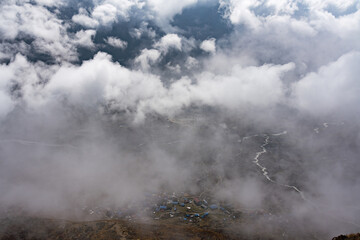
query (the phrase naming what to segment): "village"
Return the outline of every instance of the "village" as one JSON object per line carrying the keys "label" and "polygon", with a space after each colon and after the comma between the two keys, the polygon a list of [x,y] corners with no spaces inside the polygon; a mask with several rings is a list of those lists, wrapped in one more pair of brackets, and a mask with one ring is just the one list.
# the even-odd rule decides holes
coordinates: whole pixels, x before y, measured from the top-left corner
{"label": "village", "polygon": [[271,215],[260,209],[244,210],[235,209],[228,204],[224,203],[214,202],[204,197],[202,198],[184,193],[178,194],[174,193],[170,194],[168,193],[152,194],[148,193],[146,196],[146,200],[139,203],[130,204],[124,208],[120,208],[84,207],[83,210],[86,215],[92,219],[124,219],[130,221],[163,221],[175,223],[195,224],[201,226],[207,225],[211,223],[220,226],[226,225],[231,222],[239,221],[243,218],[250,219],[254,219],[260,216]]}

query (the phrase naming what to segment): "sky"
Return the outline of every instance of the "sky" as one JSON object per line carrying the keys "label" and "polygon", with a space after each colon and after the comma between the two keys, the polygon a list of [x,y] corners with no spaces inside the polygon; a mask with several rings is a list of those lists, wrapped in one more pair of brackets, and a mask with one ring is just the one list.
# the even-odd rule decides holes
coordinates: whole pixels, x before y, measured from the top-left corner
{"label": "sky", "polygon": [[[348,229],[348,225],[322,222],[324,212],[359,227],[360,223],[358,212],[354,210],[359,199],[360,178],[356,174],[359,168],[360,126],[359,122],[360,82],[360,3],[356,0],[191,0],[178,1],[148,0],[3,0],[0,4],[0,164],[0,205],[18,204],[30,212],[41,212],[67,216],[73,207],[87,203],[124,204],[143,195],[144,191],[157,192],[164,188],[173,191],[199,191],[197,186],[190,187],[192,176],[202,169],[199,163],[206,159],[212,159],[209,164],[218,175],[229,176],[221,191],[214,188],[215,195],[238,204],[262,206],[269,195],[264,178],[254,177],[254,172],[243,169],[234,172],[229,166],[239,147],[234,142],[252,134],[274,134],[284,131],[288,133],[280,142],[291,161],[283,156],[276,163],[280,169],[302,169],[302,173],[294,180],[307,194],[308,203],[302,203],[296,196],[279,193],[288,203],[290,215],[303,220],[311,217],[320,231],[336,225],[333,231],[337,233]],[[191,121],[191,126],[177,128],[169,127],[169,121],[180,123]],[[291,174],[272,176],[285,183],[293,180]],[[264,139],[258,138],[249,148],[255,153]],[[321,214],[314,214],[308,202],[320,209]],[[167,145],[173,141],[181,142],[174,147]],[[244,155],[237,163],[249,161]]]}

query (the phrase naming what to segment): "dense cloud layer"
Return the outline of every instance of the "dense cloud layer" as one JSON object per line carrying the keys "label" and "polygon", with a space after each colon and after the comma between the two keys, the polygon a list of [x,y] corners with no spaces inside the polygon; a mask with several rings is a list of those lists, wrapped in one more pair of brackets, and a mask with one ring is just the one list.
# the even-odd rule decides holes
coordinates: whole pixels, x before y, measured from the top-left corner
{"label": "dense cloud layer", "polygon": [[[96,0],[80,3],[73,1],[17,1],[7,0],[0,3],[0,171],[0,206],[20,205],[29,212],[69,216],[85,204],[121,206],[143,196],[145,192],[174,191],[187,191],[196,194],[204,190],[215,199],[250,208],[265,208],[279,200],[283,205],[284,214],[300,221],[305,227],[309,218],[318,231],[332,227],[335,234],[360,224],[357,210],[353,210],[360,199],[357,174],[360,139],[359,111],[360,17],[360,4],[354,0],[335,1],[331,0],[311,1],[284,0],[280,1],[195,0],[181,1]],[[265,135],[270,137],[270,149],[266,155],[273,164],[267,165],[271,186],[263,173],[252,162],[257,152],[261,151]],[[198,31],[197,22],[206,22],[201,29],[209,34],[201,38],[191,34]],[[203,185],[195,184],[197,177],[210,176]],[[185,12],[191,10],[200,14],[192,18],[185,17]],[[303,191],[304,196],[291,187],[293,183]],[[330,216],[328,221],[322,222],[324,214]],[[213,15],[203,15],[204,8]],[[231,26],[224,30],[220,26]],[[350,197],[346,200],[338,195]]]}

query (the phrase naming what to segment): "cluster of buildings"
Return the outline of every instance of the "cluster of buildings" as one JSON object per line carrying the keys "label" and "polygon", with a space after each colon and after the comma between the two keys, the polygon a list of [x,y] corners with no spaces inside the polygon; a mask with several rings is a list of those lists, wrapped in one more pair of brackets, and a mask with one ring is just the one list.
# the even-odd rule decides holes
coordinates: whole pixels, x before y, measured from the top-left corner
{"label": "cluster of buildings", "polygon": [[130,205],[125,208],[114,209],[110,208],[102,208],[98,207],[92,208],[84,208],[84,211],[95,218],[102,219],[126,219],[130,221],[140,219],[152,219],[157,220],[174,219],[178,219],[183,222],[190,222],[194,223],[202,221],[209,218],[209,217],[219,219],[228,220],[237,218],[240,214],[235,212],[228,206],[226,207],[216,203],[208,202],[208,200],[197,197],[184,193],[179,195],[173,194],[162,193],[160,194],[146,194],[145,200],[140,203]]}

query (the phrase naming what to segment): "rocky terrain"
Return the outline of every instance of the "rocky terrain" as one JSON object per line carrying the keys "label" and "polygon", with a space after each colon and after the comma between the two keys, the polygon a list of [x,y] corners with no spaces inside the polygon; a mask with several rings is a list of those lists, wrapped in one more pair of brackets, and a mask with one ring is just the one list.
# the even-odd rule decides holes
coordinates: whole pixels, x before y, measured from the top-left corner
{"label": "rocky terrain", "polygon": [[337,237],[333,238],[333,240],[359,240],[360,238],[360,233],[356,233],[358,234],[341,235]]}
{"label": "rocky terrain", "polygon": [[[266,237],[260,235],[250,235],[233,228],[230,226],[219,229],[213,227],[211,221],[201,226],[192,224],[179,224],[173,221],[154,221],[134,222],[123,220],[105,220],[81,222],[38,218],[25,217],[25,218],[0,219],[0,240],[37,240],[54,239],[58,240],[63,239],[76,240],[111,240],[134,239],[226,239],[255,240],[298,239],[294,236],[274,235],[270,235]],[[360,234],[352,234],[348,235],[343,235],[333,238],[333,240],[360,240]],[[302,239],[317,239],[310,236],[302,236]]]}
{"label": "rocky terrain", "polygon": [[138,223],[120,220],[106,220],[86,222],[75,222],[60,220],[55,220],[32,218],[24,219],[5,219],[1,220],[0,235],[0,240],[11,240],[20,239],[24,240],[47,239],[86,239],[90,240],[143,239],[247,239],[224,231],[219,229],[211,229],[207,227],[199,227],[195,225],[179,224],[173,224],[159,221],[157,222],[148,222]]}

